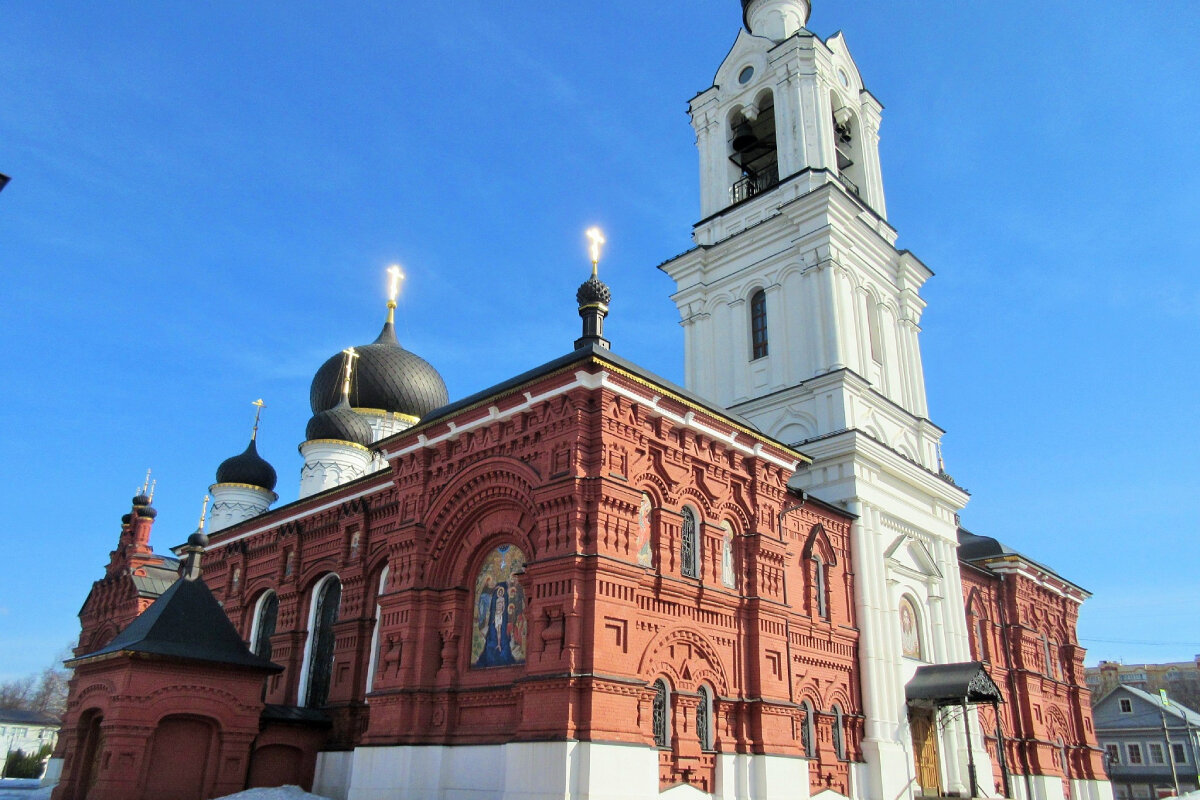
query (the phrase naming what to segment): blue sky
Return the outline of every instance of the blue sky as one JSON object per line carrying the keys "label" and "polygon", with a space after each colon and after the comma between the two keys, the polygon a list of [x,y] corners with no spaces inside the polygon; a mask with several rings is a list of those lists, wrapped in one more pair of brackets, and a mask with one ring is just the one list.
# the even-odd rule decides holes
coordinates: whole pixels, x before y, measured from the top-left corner
{"label": "blue sky", "polygon": [[[599,223],[610,240],[602,270],[615,295],[607,330],[618,352],[672,379],[682,380],[682,338],[667,279],[654,266],[687,248],[698,213],[697,164],[685,101],[707,86],[741,25],[737,0],[584,3],[366,2],[337,10],[318,2],[95,3],[14,0],[0,28],[0,171],[14,176],[0,200],[5,423],[0,429],[0,481],[6,558],[0,561],[0,679],[41,669],[78,633],[77,612],[117,538],[120,518],[148,466],[158,479],[155,543],[160,550],[187,537],[218,462],[245,447],[256,397],[267,400],[259,449],[279,470],[281,503],[296,498],[309,378],[330,353],[373,339],[383,318],[384,267],[398,260],[409,274],[397,319],[402,343],[437,366],[458,398],[567,351],[579,330],[572,295],[588,271],[582,230]],[[933,269],[922,341],[933,421],[946,428],[947,469],[974,494],[963,521],[972,530],[1000,538],[1094,592],[1079,626],[1090,659],[1181,660],[1200,652],[1196,430],[1200,320],[1200,152],[1199,11],[1193,2],[817,2],[809,28],[824,36],[843,29],[869,89],[886,105],[881,145],[890,220],[907,246]]]}

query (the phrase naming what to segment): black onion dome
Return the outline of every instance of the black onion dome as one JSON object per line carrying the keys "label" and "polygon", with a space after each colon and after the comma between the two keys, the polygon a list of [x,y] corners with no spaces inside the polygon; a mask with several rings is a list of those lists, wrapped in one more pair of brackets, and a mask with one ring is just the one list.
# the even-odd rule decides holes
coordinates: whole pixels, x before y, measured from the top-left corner
{"label": "black onion dome", "polygon": [[150,498],[145,493],[140,493],[132,499],[132,504],[135,506],[148,506],[151,502]]}
{"label": "black onion dome", "polygon": [[593,275],[577,289],[577,301],[580,307],[596,303],[608,305],[611,300],[612,294],[608,286]]}
{"label": "black onion dome", "polygon": [[273,491],[276,485],[277,477],[275,469],[257,453],[256,440],[252,439],[244,452],[223,461],[216,471],[216,483],[239,483],[258,487]]}
{"label": "black onion dome", "polygon": [[153,507],[147,506],[139,506],[135,514],[139,517],[153,519],[156,517],[158,512]]}
{"label": "black onion dome", "polygon": [[209,537],[202,531],[197,530],[190,535],[187,541],[187,545],[191,547],[196,547],[203,548],[208,546],[209,542]]}
{"label": "black onion dome", "polygon": [[[448,392],[444,381],[435,368],[422,358],[402,347],[397,341],[393,323],[387,322],[375,342],[355,348],[358,354],[353,367],[350,403],[354,408],[375,409],[399,413],[419,418],[448,403]],[[327,360],[318,370],[311,384],[310,405],[314,414],[334,408],[340,401],[344,376],[344,355],[339,352]]]}
{"label": "black onion dome", "polygon": [[363,416],[352,409],[343,399],[335,407],[317,413],[311,418],[306,428],[306,441],[325,439],[349,442],[367,447],[372,443],[373,433],[370,424]]}

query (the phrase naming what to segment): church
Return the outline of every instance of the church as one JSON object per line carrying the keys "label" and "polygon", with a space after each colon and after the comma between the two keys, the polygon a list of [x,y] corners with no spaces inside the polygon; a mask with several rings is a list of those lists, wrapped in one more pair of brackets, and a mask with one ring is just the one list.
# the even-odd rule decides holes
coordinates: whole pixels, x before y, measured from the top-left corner
{"label": "church", "polygon": [[1094,730],[1075,625],[1087,591],[1044,565],[958,523],[969,496],[946,473],[926,401],[919,335],[929,268],[897,243],[887,215],[878,147],[882,105],[866,88],[841,33],[824,40],[807,30],[810,0],[742,0],[743,25],[709,88],[689,101],[699,158],[701,220],[693,227],[694,248],[658,266],[672,279],[685,340],[683,387],[620,357],[620,327],[604,321],[620,300],[601,279],[601,233],[591,230],[592,269],[575,296],[582,332],[560,357],[464,398],[451,399],[436,367],[400,345],[393,321],[398,272],[378,336],[330,356],[313,375],[298,500],[275,508],[278,473],[250,444],[217,467],[209,517],[171,556],[154,553],[150,539],[157,515],[146,492],[134,498],[105,571],[85,601],[67,715],[55,760],[56,800],[215,797],[245,788],[295,783],[338,800],[401,798],[793,798],[1008,797],[1026,800],[1112,800]]}

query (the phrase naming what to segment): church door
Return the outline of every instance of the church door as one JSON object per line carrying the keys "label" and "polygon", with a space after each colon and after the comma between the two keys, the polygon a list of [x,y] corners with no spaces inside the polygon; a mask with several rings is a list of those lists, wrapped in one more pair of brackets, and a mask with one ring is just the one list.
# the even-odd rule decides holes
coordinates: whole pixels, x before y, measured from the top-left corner
{"label": "church door", "polygon": [[932,710],[909,707],[909,718],[916,773],[916,780],[925,796],[937,796],[941,794],[941,787],[938,748],[938,735],[935,715]]}

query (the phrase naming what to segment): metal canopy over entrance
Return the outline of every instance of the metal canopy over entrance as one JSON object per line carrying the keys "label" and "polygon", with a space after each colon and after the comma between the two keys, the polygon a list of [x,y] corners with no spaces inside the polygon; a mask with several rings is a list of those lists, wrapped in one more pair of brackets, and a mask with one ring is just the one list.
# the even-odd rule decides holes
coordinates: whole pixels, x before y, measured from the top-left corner
{"label": "metal canopy over entrance", "polygon": [[967,735],[968,767],[971,796],[978,797],[978,786],[967,705],[990,704],[995,709],[997,748],[1005,795],[1010,796],[1008,771],[1006,763],[1005,748],[998,706],[1004,701],[1000,689],[987,673],[981,661],[953,664],[926,665],[918,668],[906,687],[906,698],[910,707],[910,717],[938,709],[949,706],[961,707]]}

